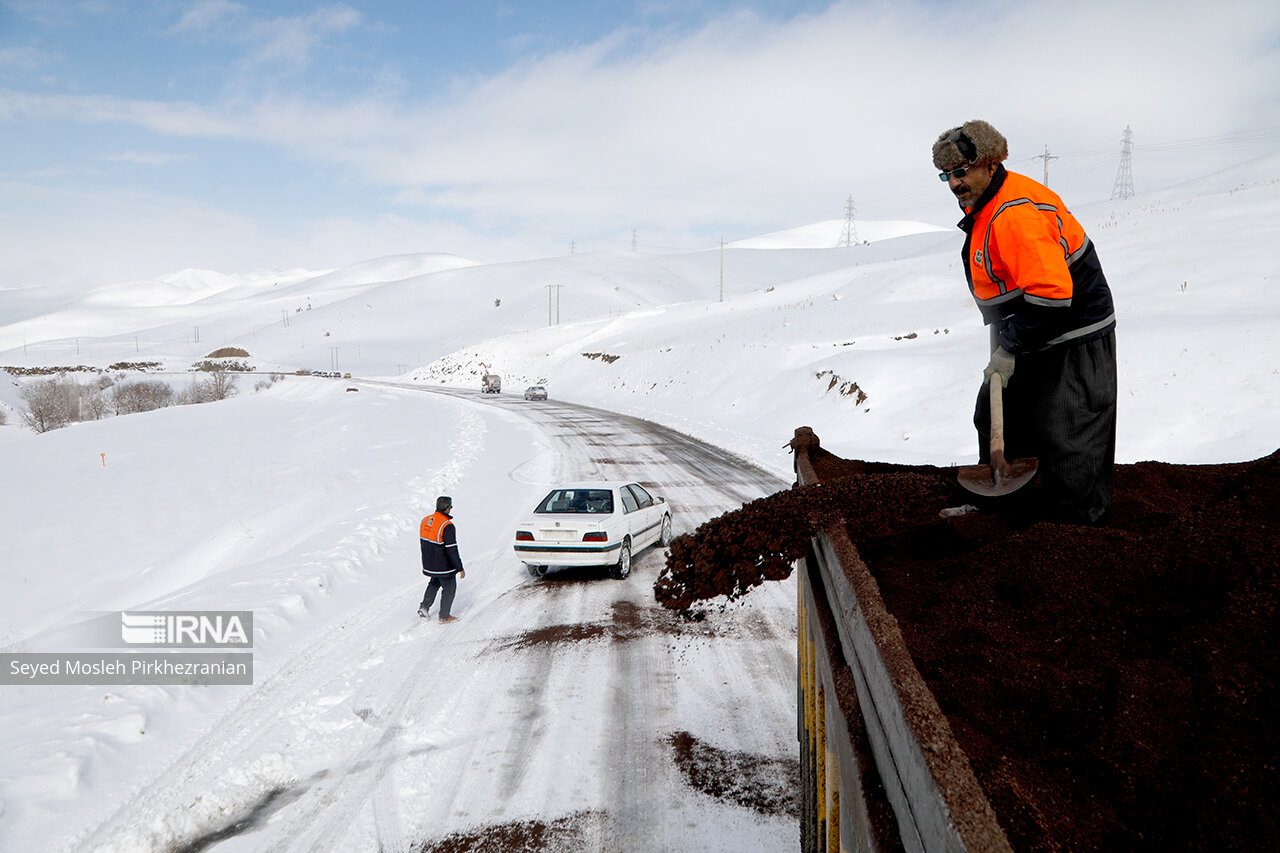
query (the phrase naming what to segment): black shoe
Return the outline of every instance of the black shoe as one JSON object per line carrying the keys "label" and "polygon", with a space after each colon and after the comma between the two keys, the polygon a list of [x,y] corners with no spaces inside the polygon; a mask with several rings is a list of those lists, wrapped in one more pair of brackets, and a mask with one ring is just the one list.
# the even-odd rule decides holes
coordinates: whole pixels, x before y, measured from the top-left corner
{"label": "black shoe", "polygon": [[428,618],[428,612],[426,608],[420,607],[417,612],[420,617],[424,618]]}

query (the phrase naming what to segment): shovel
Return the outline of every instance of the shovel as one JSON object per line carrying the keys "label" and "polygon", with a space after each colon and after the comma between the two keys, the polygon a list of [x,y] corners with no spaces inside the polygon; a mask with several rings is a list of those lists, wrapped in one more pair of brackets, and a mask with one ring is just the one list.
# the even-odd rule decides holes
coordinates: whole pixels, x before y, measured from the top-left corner
{"label": "shovel", "polygon": [[1038,463],[1036,457],[1006,460],[1004,450],[1002,391],[1003,377],[993,373],[988,383],[990,391],[990,465],[962,466],[958,472],[958,479],[961,486],[973,493],[985,496],[1000,496],[1014,492],[1030,482],[1037,475]]}

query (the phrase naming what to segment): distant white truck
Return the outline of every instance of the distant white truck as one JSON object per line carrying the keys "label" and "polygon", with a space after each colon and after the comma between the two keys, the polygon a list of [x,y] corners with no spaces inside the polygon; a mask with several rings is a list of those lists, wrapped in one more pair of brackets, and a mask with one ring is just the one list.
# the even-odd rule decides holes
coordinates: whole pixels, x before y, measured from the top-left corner
{"label": "distant white truck", "polygon": [[482,393],[500,393],[501,389],[501,377],[497,374],[489,373],[482,376]]}

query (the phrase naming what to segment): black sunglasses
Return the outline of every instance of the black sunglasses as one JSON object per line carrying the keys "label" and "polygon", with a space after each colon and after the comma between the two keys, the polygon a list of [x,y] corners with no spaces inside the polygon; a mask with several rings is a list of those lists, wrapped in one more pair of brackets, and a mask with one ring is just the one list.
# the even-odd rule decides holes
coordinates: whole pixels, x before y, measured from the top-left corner
{"label": "black sunglasses", "polygon": [[968,172],[978,167],[974,164],[970,164],[948,171],[939,172],[939,177],[940,181],[946,182],[951,178],[961,179],[966,176]]}

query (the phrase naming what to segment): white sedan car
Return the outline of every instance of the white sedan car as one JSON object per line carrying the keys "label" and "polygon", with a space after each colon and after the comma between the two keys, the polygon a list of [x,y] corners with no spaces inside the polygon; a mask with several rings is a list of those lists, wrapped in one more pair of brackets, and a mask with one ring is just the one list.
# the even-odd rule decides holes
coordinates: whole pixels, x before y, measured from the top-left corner
{"label": "white sedan car", "polygon": [[532,577],[542,577],[550,566],[609,566],[611,575],[620,579],[630,575],[633,554],[652,544],[666,546],[672,539],[671,512],[663,497],[654,496],[636,482],[615,481],[611,482],[587,482],[562,486],[551,490],[535,507],[531,516],[516,528],[514,549]]}

